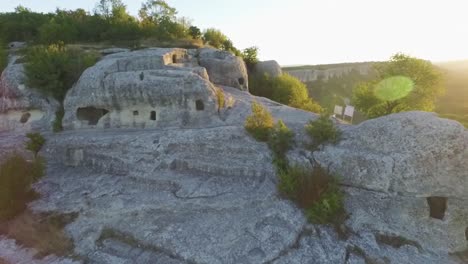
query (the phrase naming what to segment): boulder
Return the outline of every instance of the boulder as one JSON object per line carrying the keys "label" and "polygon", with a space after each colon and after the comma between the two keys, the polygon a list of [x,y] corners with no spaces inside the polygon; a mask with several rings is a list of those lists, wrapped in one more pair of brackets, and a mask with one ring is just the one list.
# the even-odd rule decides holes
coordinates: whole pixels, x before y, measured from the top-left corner
{"label": "boulder", "polygon": [[279,64],[275,60],[271,60],[269,61],[261,61],[256,64],[253,71],[255,75],[263,75],[265,74],[271,77],[278,77],[282,75],[282,70]]}
{"label": "boulder", "polygon": [[205,68],[184,65],[191,62],[186,50],[178,49],[149,49],[138,51],[117,53],[107,56],[95,65],[84,72],[74,87],[68,92],[64,103],[65,109],[65,115],[63,123],[65,129],[95,128],[147,128],[196,125],[208,122],[212,118],[217,118],[217,108],[216,89],[209,81]]}
{"label": "boulder", "polygon": [[25,84],[24,64],[15,62],[20,58],[12,56],[8,65],[3,72],[0,78],[0,131],[20,131],[43,130],[52,130],[52,123],[55,118],[55,111],[59,108],[59,104],[55,99],[43,95],[36,90],[32,89]]}
{"label": "boulder", "polygon": [[432,113],[420,112],[405,112],[367,121],[359,125],[344,130],[343,140],[335,146],[327,146],[321,151],[314,153],[315,160],[341,177],[343,183],[347,188],[347,209],[351,214],[348,225],[357,232],[373,230],[377,232],[396,235],[415,241],[423,247],[445,252],[454,252],[466,250],[468,246],[466,231],[468,227],[468,158],[468,132],[462,125],[455,121],[439,118]]}
{"label": "boulder", "polygon": [[211,81],[215,84],[225,86],[234,87],[243,90],[248,90],[248,75],[245,63],[241,58],[233,55],[229,52],[210,48],[199,49],[198,59],[201,66],[206,68]]}

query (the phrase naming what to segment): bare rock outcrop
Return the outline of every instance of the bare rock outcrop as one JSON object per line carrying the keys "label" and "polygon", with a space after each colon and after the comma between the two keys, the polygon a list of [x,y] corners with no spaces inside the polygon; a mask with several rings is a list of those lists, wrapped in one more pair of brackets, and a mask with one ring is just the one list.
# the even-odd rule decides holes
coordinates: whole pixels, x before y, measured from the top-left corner
{"label": "bare rock outcrop", "polygon": [[281,76],[283,73],[281,67],[278,63],[277,61],[271,60],[269,61],[261,61],[256,64],[253,70],[254,74],[259,75],[263,75],[265,74],[269,76],[274,78],[275,77]]}
{"label": "bare rock outcrop", "polygon": [[55,113],[59,106],[58,102],[52,98],[43,95],[25,84],[24,64],[17,62],[18,57],[11,55],[9,63],[1,75],[0,80],[0,131],[19,131],[42,130],[51,130],[53,120],[55,119]]}
{"label": "bare rock outcrop", "polygon": [[335,173],[341,176],[344,185],[349,186],[347,209],[352,214],[348,222],[354,231],[372,230],[403,237],[415,241],[424,247],[446,252],[454,252],[466,250],[468,246],[467,234],[468,220],[468,131],[458,122],[436,117],[435,114],[422,112],[407,112],[367,121],[355,127],[345,129],[344,138],[338,145],[325,147],[323,151],[314,153],[315,160]]}
{"label": "bare rock outcrop", "polygon": [[206,68],[211,81],[215,84],[225,86],[234,87],[243,90],[248,90],[248,75],[245,63],[241,58],[233,55],[229,52],[210,48],[199,49],[198,59],[201,66]]}

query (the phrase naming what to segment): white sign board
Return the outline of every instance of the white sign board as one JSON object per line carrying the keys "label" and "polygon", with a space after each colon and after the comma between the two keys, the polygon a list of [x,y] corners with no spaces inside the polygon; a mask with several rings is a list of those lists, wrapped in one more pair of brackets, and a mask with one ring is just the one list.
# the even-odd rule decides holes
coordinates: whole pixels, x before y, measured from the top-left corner
{"label": "white sign board", "polygon": [[334,114],[339,115],[341,116],[343,113],[343,107],[341,106],[335,105],[334,112]]}
{"label": "white sign board", "polygon": [[352,106],[347,105],[345,109],[344,115],[346,116],[353,117],[354,113],[354,107]]}

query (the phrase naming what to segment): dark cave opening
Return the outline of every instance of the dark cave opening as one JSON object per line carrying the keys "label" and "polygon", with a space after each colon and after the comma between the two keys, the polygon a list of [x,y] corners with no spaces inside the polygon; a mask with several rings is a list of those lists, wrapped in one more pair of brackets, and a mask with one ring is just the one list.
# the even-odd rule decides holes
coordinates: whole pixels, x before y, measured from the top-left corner
{"label": "dark cave opening", "polygon": [[428,197],[427,200],[430,210],[430,217],[441,220],[443,220],[445,216],[445,214],[447,207],[447,203],[448,199],[445,197]]}
{"label": "dark cave opening", "polygon": [[97,125],[98,121],[105,115],[109,112],[108,110],[99,108],[91,107],[85,107],[83,108],[78,108],[77,111],[77,116],[78,120],[84,121],[88,121],[88,125]]}
{"label": "dark cave opening", "polygon": [[239,85],[244,85],[245,83],[245,79],[244,78],[240,78],[238,79]]}
{"label": "dark cave opening", "polygon": [[156,119],[156,111],[151,111],[150,116],[150,120],[155,121]]}
{"label": "dark cave opening", "polygon": [[204,104],[202,100],[196,100],[196,110],[199,111],[203,111],[204,109]]}
{"label": "dark cave opening", "polygon": [[20,122],[24,124],[25,122],[26,124],[31,116],[32,115],[28,112],[26,113],[25,113],[21,116],[20,121]]}

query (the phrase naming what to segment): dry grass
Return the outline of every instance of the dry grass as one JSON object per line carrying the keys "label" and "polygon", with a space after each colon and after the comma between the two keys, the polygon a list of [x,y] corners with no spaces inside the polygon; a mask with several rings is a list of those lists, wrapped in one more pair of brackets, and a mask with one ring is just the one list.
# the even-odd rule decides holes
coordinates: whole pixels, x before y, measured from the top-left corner
{"label": "dry grass", "polygon": [[36,215],[27,210],[21,214],[8,222],[0,223],[0,233],[4,234],[8,237],[14,239],[23,246],[36,249],[38,252],[36,257],[41,257],[52,254],[59,256],[72,256],[74,247],[72,240],[66,236],[63,229],[67,224],[71,222],[77,217],[76,213],[61,215],[44,215],[46,214]]}

